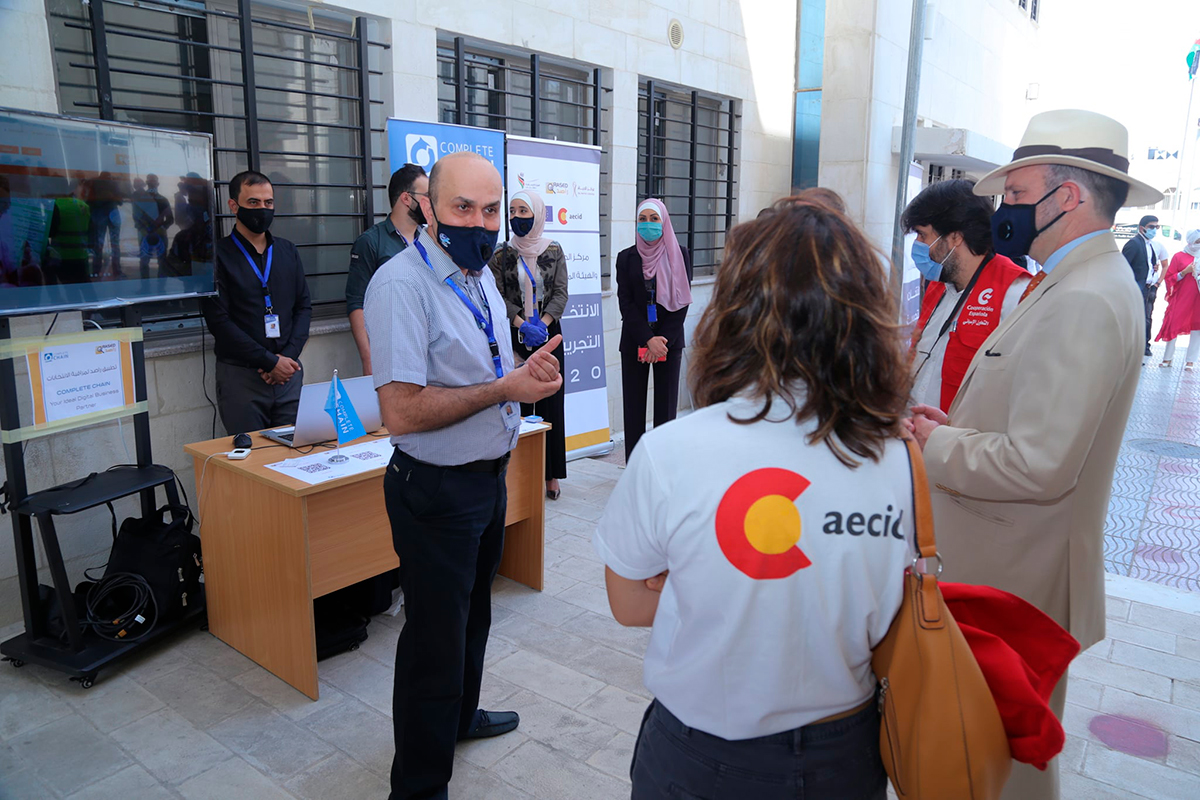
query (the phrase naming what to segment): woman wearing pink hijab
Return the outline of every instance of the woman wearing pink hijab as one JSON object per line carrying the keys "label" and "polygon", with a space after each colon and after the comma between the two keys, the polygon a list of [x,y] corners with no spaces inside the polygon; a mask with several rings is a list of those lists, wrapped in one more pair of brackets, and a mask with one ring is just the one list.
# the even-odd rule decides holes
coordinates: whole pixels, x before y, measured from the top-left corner
{"label": "woman wearing pink hijab", "polygon": [[[548,340],[561,332],[560,320],[568,300],[568,272],[562,246],[543,235],[545,224],[545,204],[540,195],[531,189],[512,194],[509,205],[511,239],[499,247],[489,263],[501,293],[505,298],[515,357],[521,362]],[[547,447],[545,476],[547,496],[556,501],[560,495],[559,480],[566,477],[564,389],[560,388],[558,392],[534,405],[522,404],[522,416],[536,414],[552,425],[546,436]],[[561,343],[553,355],[563,364],[564,349]]]}
{"label": "woman wearing pink hijab", "polygon": [[692,266],[689,252],[679,244],[665,206],[659,199],[647,199],[638,206],[636,245],[619,252],[616,265],[617,291],[622,320],[622,329],[619,347],[622,363],[625,451],[627,461],[645,429],[647,393],[651,367],[654,372],[654,426],[662,425],[676,417],[682,352],[685,346],[684,325],[691,299]]}

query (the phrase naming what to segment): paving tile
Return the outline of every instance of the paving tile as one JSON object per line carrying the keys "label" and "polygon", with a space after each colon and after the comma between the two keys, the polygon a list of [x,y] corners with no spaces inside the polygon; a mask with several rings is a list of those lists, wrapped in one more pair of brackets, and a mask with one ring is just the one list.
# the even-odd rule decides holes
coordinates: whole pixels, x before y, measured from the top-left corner
{"label": "paving tile", "polygon": [[649,641],[650,631],[646,628],[631,628],[622,626],[609,616],[605,617],[589,612],[585,612],[562,624],[562,629],[585,639],[591,640],[639,657],[643,657]]}
{"label": "paving tile", "polygon": [[557,598],[590,611],[601,616],[612,616],[611,609],[606,589],[589,583],[578,583],[571,588],[558,594]]}
{"label": "paving tile", "polygon": [[[1200,550],[1200,531],[1163,525],[1156,523],[1148,522],[1142,528],[1139,541],[1144,544],[1154,545],[1188,551],[1194,553]],[[1200,503],[1200,494],[1195,499]]]}
{"label": "paving tile", "polygon": [[1169,750],[1167,758],[1167,765],[1184,771],[1200,778],[1200,742],[1172,735],[1169,740]]}
{"label": "paving tile", "polygon": [[303,723],[308,730],[382,777],[388,777],[395,751],[392,720],[357,700],[350,699],[345,702],[307,718]]}
{"label": "paving tile", "polygon": [[222,678],[232,679],[256,667],[256,663],[210,633],[202,631],[198,631],[180,644],[179,649],[194,663],[204,666]]}
{"label": "paving tile", "polygon": [[349,800],[374,800],[388,797],[390,789],[388,780],[379,776],[342,754],[335,754],[285,783],[284,788],[303,800],[332,800],[337,797]]}
{"label": "paving tile", "polygon": [[630,782],[630,770],[637,736],[621,731],[611,741],[589,759],[587,763],[591,766],[626,783]]}
{"label": "paving tile", "polygon": [[1145,498],[1129,498],[1112,494],[1109,504],[1109,514],[1139,521],[1145,518],[1146,506]]}
{"label": "paving tile", "polygon": [[70,705],[41,683],[27,668],[15,669],[6,664],[0,664],[0,740],[8,740],[71,714],[72,710]]}
{"label": "paving tile", "polygon": [[587,648],[588,642],[582,638],[556,627],[520,614],[515,614],[502,623],[492,628],[492,638],[509,642],[519,648],[538,653],[560,663],[572,659],[573,655]]}
{"label": "paving tile", "polygon": [[1182,657],[1200,661],[1200,640],[1181,637],[1177,637],[1175,653]]}
{"label": "paving tile", "polygon": [[560,751],[559,758],[564,761],[571,759],[585,760],[610,741],[617,732],[616,728],[561,705],[529,691],[522,691],[508,700],[508,707],[518,712],[521,718],[520,730],[527,736]]}
{"label": "paving tile", "polygon": [[187,800],[226,800],[230,798],[254,798],[254,800],[290,800],[291,795],[281,789],[273,782],[244,760],[234,758],[224,762],[190,779],[179,786],[177,791]]}
{"label": "paving tile", "polygon": [[456,748],[456,756],[479,768],[488,769],[500,760],[519,747],[530,738],[519,729],[500,736],[466,741],[459,743]]}
{"label": "paving tile", "polygon": [[1164,573],[1190,577],[1200,577],[1200,555],[1187,551],[1145,543],[1138,544],[1130,565]]}
{"label": "paving tile", "polygon": [[529,741],[498,763],[493,770],[509,783],[523,786],[538,800],[612,800],[628,795],[628,785],[611,776],[580,762],[563,758],[548,746],[538,741]]}
{"label": "paving tile", "polygon": [[[140,766],[132,765],[109,777],[91,784],[85,788],[69,796],[70,800],[126,800],[131,797],[140,800],[169,800],[175,796],[153,776]],[[14,793],[13,797],[32,796]]]}
{"label": "paving tile", "polygon": [[252,765],[275,780],[282,781],[326,758],[334,752],[334,747],[265,704],[255,703],[209,729],[209,734]]}
{"label": "paving tile", "polygon": [[1169,587],[1180,589],[1190,592],[1200,593],[1200,578],[1169,573],[1145,568],[1136,564],[1131,564],[1128,571],[1128,576],[1145,582],[1151,582]]}
{"label": "paving tile", "polygon": [[646,699],[651,699],[652,695],[644,685],[644,663],[642,658],[630,655],[599,644],[594,644],[572,654],[567,665],[583,673]]}
{"label": "paving tile", "polygon": [[1168,653],[1176,653],[1176,637],[1172,634],[1111,619],[1106,621],[1106,630],[1107,638],[1136,645],[1150,649]]}
{"label": "paving tile", "polygon": [[560,596],[565,591],[578,584],[578,581],[552,569],[545,569],[543,575],[543,593],[553,596]]}
{"label": "paving tile", "polygon": [[143,685],[186,666],[192,665],[193,661],[176,645],[194,636],[208,635],[201,631],[195,630],[170,639],[162,644],[153,644],[122,662],[118,668],[119,672],[135,680]]}
{"label": "paving tile", "polygon": [[1173,633],[1190,638],[1200,638],[1200,617],[1193,613],[1187,613],[1134,602],[1130,609],[1129,620],[1131,624],[1142,626]]}
{"label": "paving tile", "polygon": [[[516,651],[517,647],[510,642],[497,636],[495,632],[495,623],[493,625],[486,648],[484,664],[485,669]],[[513,616],[521,616],[514,613]]]}
{"label": "paving tile", "polygon": [[359,652],[372,658],[387,666],[394,668],[397,649],[397,643],[400,633],[400,629],[374,623],[374,617],[372,623],[368,627],[368,639],[360,644]]}
{"label": "paving tile", "polygon": [[377,661],[359,653],[351,653],[352,658],[343,659],[336,668],[327,671],[320,669],[321,678],[343,692],[352,696],[386,714],[391,714],[394,677],[394,668],[385,667]]}
{"label": "paving tile", "polygon": [[595,524],[603,514],[603,508],[583,501],[578,498],[565,495],[555,503],[555,511],[567,515]]}
{"label": "paving tile", "polygon": [[318,690],[319,698],[316,702],[279,678],[264,669],[260,668],[243,673],[232,681],[293,720],[301,720],[340,703],[346,699],[346,695],[327,683],[319,682]]}
{"label": "paving tile", "polygon": [[520,687],[507,681],[485,668],[485,671],[482,678],[479,704],[482,709],[498,709],[502,703],[514,694],[520,691]]}
{"label": "paving tile", "polygon": [[[1061,797],[1065,800],[1150,800],[1150,796],[1141,794],[1118,788],[1078,774],[1063,772],[1060,781]],[[1151,791],[1150,787],[1145,787]]]}
{"label": "paving tile", "polygon": [[1171,734],[1185,737],[1194,741],[1200,741],[1200,710],[1194,710],[1178,706],[1168,702],[1154,700],[1125,691],[1109,687],[1105,691],[1100,710],[1104,713],[1123,715],[1145,721]]}
{"label": "paving tile", "polygon": [[1088,709],[1099,710],[1103,692],[1105,687],[1099,683],[1071,675],[1068,685],[1067,701]]}
{"label": "paving tile", "polygon": [[1137,546],[1135,541],[1120,538],[1106,533],[1103,542],[1103,555],[1106,562],[1106,566],[1110,563],[1115,567],[1118,574],[1126,573],[1134,557]]}
{"label": "paving tile", "polygon": [[1195,710],[1200,710],[1200,686],[1182,681],[1175,681],[1173,684],[1173,690],[1171,698],[1171,702],[1177,706]]}
{"label": "paving tile", "polygon": [[1084,678],[1108,687],[1113,686],[1156,699],[1170,700],[1172,680],[1159,674],[1108,661],[1086,654],[1076,657],[1069,668],[1072,680],[1077,677]]}
{"label": "paving tile", "polygon": [[1174,655],[1160,652],[1122,642],[1115,642],[1111,658],[1114,663],[1145,670],[1176,680],[1200,683],[1200,662]]}
{"label": "paving tile", "polygon": [[1082,737],[1067,735],[1063,750],[1059,756],[1060,770],[1077,773],[1081,771],[1088,744],[1087,740]]}
{"label": "paving tile", "polygon": [[1189,503],[1181,505],[1161,504],[1152,502],[1146,505],[1144,519],[1148,522],[1169,526],[1189,528],[1200,525],[1200,508]]}
{"label": "paving tile", "polygon": [[111,737],[161,781],[170,784],[179,783],[230,758],[233,754],[209,735],[201,731],[172,709],[166,708],[113,732]]}
{"label": "paving tile", "polygon": [[620,730],[633,735],[638,733],[648,704],[644,698],[611,686],[607,686],[581,704],[575,707],[577,711],[609,724]]}
{"label": "paving tile", "polygon": [[498,592],[493,592],[493,603],[499,605],[550,625],[557,626],[581,613],[581,608],[549,595],[523,586],[515,585]]}
{"label": "paving tile", "polygon": [[1197,793],[1196,777],[1177,769],[1101,747],[1089,747],[1084,766],[1084,775],[1115,787],[1135,793],[1150,790],[1155,800],[1195,800]]}
{"label": "paving tile", "polygon": [[605,687],[604,683],[531,652],[519,651],[491,667],[490,672],[511,683],[534,692],[568,707],[575,707]]}
{"label": "paving tile", "polygon": [[76,710],[102,732],[108,732],[137,720],[163,707],[164,703],[126,675],[117,675],[97,682],[92,688],[75,694],[68,701]]}
{"label": "paving tile", "polygon": [[68,795],[99,779],[105,778],[133,764],[132,760],[108,737],[100,733],[83,718],[72,713],[10,740],[13,755],[20,764],[36,773],[37,777],[54,791],[62,795]]}
{"label": "paving tile", "polygon": [[578,581],[600,586],[605,586],[604,567],[595,561],[571,557],[556,566],[556,570],[573,578]]}
{"label": "paving tile", "polygon": [[532,800],[532,796],[506,782],[497,775],[465,760],[456,758],[449,790],[451,797],[474,798],[487,798],[487,800]]}
{"label": "paving tile", "polygon": [[218,676],[205,668],[196,666],[185,666],[142,684],[145,688],[190,722],[202,729],[215,724],[255,702],[255,698],[241,687]]}
{"label": "paving tile", "polygon": [[1117,537],[1133,541],[1137,541],[1142,524],[1141,519],[1137,519],[1110,512],[1105,521],[1105,535]]}
{"label": "paving tile", "polygon": [[[6,799],[21,800],[25,798],[46,798],[55,796],[54,791],[31,769],[24,769],[2,774],[4,780],[0,787],[5,793],[0,796]],[[113,800],[117,800],[117,797],[109,796]],[[124,800],[124,796],[119,799]]]}

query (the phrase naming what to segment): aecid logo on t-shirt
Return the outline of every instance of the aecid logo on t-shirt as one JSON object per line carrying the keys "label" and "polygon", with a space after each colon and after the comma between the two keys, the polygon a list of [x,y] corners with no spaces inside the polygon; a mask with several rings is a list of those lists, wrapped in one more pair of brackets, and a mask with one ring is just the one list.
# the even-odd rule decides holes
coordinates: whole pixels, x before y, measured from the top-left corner
{"label": "aecid logo on t-shirt", "polygon": [[715,518],[717,540],[722,552],[733,566],[751,578],[758,580],[785,578],[813,564],[798,546],[802,531],[801,517],[794,501],[812,484],[809,480],[794,472],[778,468],[763,468],[748,473],[734,482],[721,499]]}

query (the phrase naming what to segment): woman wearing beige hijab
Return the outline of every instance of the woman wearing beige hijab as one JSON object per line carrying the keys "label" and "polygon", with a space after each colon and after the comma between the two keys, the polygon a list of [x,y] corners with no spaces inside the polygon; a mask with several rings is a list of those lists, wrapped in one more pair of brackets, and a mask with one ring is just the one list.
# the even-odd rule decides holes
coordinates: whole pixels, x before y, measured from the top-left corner
{"label": "woman wearing beige hijab", "polygon": [[[511,329],[514,354],[520,362],[545,342],[561,332],[560,321],[568,300],[568,272],[562,246],[543,235],[545,224],[545,203],[536,191],[524,190],[511,196],[509,206],[511,239],[499,247],[489,263],[498,287],[505,298]],[[522,416],[538,415],[551,425],[546,438],[547,444],[545,477],[547,496],[552,500],[558,499],[560,492],[559,480],[566,477],[564,387],[557,393],[533,405],[522,404]],[[563,363],[564,349],[561,343],[553,354]]]}

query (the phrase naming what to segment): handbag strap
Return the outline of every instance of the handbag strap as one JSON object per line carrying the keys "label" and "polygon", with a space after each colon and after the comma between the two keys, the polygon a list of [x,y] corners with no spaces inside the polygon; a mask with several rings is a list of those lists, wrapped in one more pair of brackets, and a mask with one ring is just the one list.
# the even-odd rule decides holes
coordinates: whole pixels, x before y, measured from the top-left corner
{"label": "handbag strap", "polygon": [[912,479],[915,534],[915,546],[920,558],[933,559],[938,557],[935,536],[930,491],[922,453],[914,439],[906,439]]}

